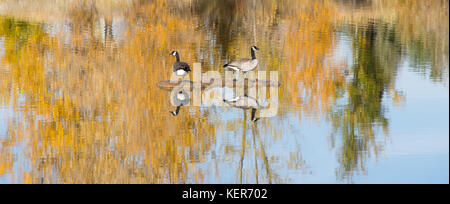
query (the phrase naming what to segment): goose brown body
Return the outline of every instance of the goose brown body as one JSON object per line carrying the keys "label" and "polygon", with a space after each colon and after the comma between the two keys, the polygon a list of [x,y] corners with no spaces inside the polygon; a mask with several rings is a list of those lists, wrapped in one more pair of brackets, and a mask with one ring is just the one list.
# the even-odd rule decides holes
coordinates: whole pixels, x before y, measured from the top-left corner
{"label": "goose brown body", "polygon": [[247,58],[244,58],[233,61],[223,66],[226,68],[232,69],[239,72],[245,72],[243,73],[249,72],[255,70],[258,65],[258,60],[256,57],[255,51],[260,49],[255,46],[252,46],[251,49],[252,58],[251,59]]}

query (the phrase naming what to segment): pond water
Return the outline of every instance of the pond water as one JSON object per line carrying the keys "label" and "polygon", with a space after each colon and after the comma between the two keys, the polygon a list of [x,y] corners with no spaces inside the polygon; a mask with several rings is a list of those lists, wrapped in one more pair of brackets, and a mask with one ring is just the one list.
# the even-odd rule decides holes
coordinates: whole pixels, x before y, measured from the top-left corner
{"label": "pond water", "polygon": [[[69,0],[22,4],[7,0],[0,2],[0,183],[449,183],[449,177],[449,30],[448,1],[327,0],[321,1],[299,0],[229,0],[81,1]],[[188,88],[183,90],[191,100],[189,105],[183,103],[176,117],[170,112],[176,110],[172,98],[179,93],[178,87],[160,87],[161,83],[172,78],[172,66],[176,58],[168,54],[176,50],[193,71],[185,80],[194,80],[203,73],[216,73],[216,77],[229,77],[234,73],[222,67],[234,59],[251,57],[250,47],[254,45],[259,47],[255,54],[260,64],[249,77],[266,75],[271,82],[279,82],[279,87],[272,84],[257,90],[258,102],[267,106],[256,110],[258,121],[252,122],[252,111],[223,104],[207,105],[205,98],[222,102],[223,96],[229,99],[257,92],[255,88],[211,86],[207,84],[196,92]],[[272,114],[264,114],[265,109],[270,109]],[[265,91],[268,97],[259,97]]]}

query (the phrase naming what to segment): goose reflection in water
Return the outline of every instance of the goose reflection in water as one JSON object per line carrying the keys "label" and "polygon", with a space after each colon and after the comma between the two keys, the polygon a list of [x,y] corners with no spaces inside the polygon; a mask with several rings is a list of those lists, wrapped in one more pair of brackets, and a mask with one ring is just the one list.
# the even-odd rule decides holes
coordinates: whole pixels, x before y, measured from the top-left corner
{"label": "goose reflection in water", "polygon": [[[201,107],[221,106],[225,106],[227,105],[236,108],[246,110],[251,110],[251,121],[255,123],[261,119],[256,117],[258,112],[269,107],[269,102],[265,99],[258,99],[252,96],[248,96],[248,89],[245,94],[238,96],[237,95],[234,89],[226,86],[216,85],[212,85],[200,91],[202,91]],[[182,107],[190,105],[191,95],[190,88],[189,84],[184,84],[182,83],[176,87],[171,90],[170,99],[172,104],[176,107],[176,111],[169,111],[174,116],[178,116]]]}
{"label": "goose reflection in water", "polygon": [[188,106],[190,102],[190,96],[188,91],[187,91],[182,87],[177,87],[176,90],[173,91],[171,95],[171,103],[177,107],[175,111],[170,111],[170,113],[174,116],[178,116],[179,113],[182,106]]}
{"label": "goose reflection in water", "polygon": [[231,99],[224,99],[223,102],[233,107],[242,109],[246,110],[251,109],[251,120],[252,122],[256,122],[261,119],[260,118],[256,118],[256,113],[258,109],[261,109],[267,107],[267,106],[262,103],[255,98],[245,95],[243,96],[239,96],[235,98]]}

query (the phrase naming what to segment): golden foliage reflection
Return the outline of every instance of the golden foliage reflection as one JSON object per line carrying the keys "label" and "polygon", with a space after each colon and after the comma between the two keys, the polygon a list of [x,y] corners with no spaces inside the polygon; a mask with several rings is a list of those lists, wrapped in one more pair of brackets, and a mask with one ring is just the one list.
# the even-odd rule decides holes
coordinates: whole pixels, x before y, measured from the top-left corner
{"label": "golden foliage reflection", "polygon": [[[283,85],[280,89],[280,110],[276,120],[285,121],[292,112],[300,122],[307,118],[328,121],[333,128],[332,148],[339,138],[343,146],[338,148],[338,178],[350,180],[354,172],[365,171],[364,162],[373,152],[376,157],[384,147],[375,141],[389,134],[389,122],[381,99],[389,95],[398,103],[406,100],[395,87],[395,79],[401,56],[405,52],[414,60],[416,71],[438,82],[444,82],[448,78],[448,1],[398,1],[374,0],[367,4],[355,5],[346,1],[299,1],[293,0],[233,1],[182,0],[124,1],[66,1],[46,5],[42,8],[32,3],[22,8],[7,0],[0,3],[0,109],[10,109],[14,114],[1,122],[8,128],[4,137],[0,131],[0,176],[8,175],[9,182],[28,183],[205,183],[214,178],[221,182],[218,163],[226,161],[220,155],[225,152],[242,159],[236,163],[239,167],[237,182],[290,182],[290,178],[276,170],[286,168],[304,171],[307,167],[300,150],[289,152],[290,158],[283,158],[274,151],[267,151],[272,140],[278,140],[286,134],[278,122],[264,121],[248,130],[245,119],[221,120],[215,110],[188,106],[179,117],[172,117],[168,112],[172,107],[168,99],[168,93],[156,87],[158,81],[170,78],[170,69],[173,59],[167,54],[177,49],[189,64],[199,61],[208,70],[221,71],[221,65],[230,59],[249,55],[249,47],[256,43],[262,50],[257,54],[261,61],[260,70],[279,71]],[[345,35],[351,40],[353,63],[331,60],[338,42],[338,35]],[[227,133],[235,135],[237,128],[244,133],[237,143],[225,147],[224,152],[215,152],[219,137]],[[243,174],[243,156],[251,151],[255,170]],[[205,169],[202,165],[209,162],[213,156],[213,167]],[[442,24],[433,23],[437,18],[447,22]],[[376,133],[380,127],[384,134]]]}

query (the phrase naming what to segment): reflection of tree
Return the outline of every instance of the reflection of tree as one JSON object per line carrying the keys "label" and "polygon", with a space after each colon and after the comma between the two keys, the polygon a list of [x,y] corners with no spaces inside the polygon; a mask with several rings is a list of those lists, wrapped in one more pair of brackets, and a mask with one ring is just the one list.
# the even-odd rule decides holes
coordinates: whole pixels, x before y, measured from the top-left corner
{"label": "reflection of tree", "polygon": [[[8,65],[8,72],[1,73],[0,90],[1,105],[11,103],[18,118],[11,118],[8,123],[7,143],[1,143],[0,156],[7,159],[0,161],[0,173],[10,170],[19,157],[29,162],[30,169],[21,169],[16,173],[14,182],[47,183],[168,183],[201,182],[204,173],[195,168],[195,163],[204,160],[204,156],[214,141],[215,130],[209,120],[193,121],[186,116],[169,120],[165,117],[169,108],[166,92],[162,92],[154,86],[154,82],[166,77],[165,69],[155,69],[165,62],[161,57],[168,54],[158,43],[176,44],[173,39],[168,39],[163,27],[165,22],[180,18],[169,13],[157,12],[165,9],[159,0],[157,3],[140,5],[133,9],[147,13],[145,24],[132,24],[129,29],[134,32],[127,41],[127,46],[112,48],[104,46],[93,31],[97,26],[98,15],[90,14],[94,9],[83,9],[70,15],[69,31],[52,35],[46,34],[42,25],[0,18],[1,29],[0,36],[6,38],[5,53],[1,60]],[[188,32],[193,22],[184,21],[182,26],[173,28],[173,32]],[[20,156],[14,155],[12,148],[24,145],[24,153]],[[109,35],[110,22],[106,19],[105,34]],[[156,68],[147,73],[144,65]],[[203,128],[190,131],[192,126],[198,126]],[[155,28],[162,32],[153,33]],[[120,48],[120,55],[114,50]]]}
{"label": "reflection of tree", "polygon": [[371,0],[335,0],[336,3],[341,4],[342,4],[349,7],[353,9],[358,9],[366,7],[369,7],[371,4],[372,3]]}
{"label": "reflection of tree", "polygon": [[[262,180],[263,182],[271,184],[275,179],[273,177],[277,178],[275,174],[272,172],[270,163],[267,155],[265,150],[265,146],[261,138],[258,125],[254,123],[252,123],[251,131],[252,135],[251,145],[252,147],[254,158],[247,157],[247,160],[252,160],[253,158],[254,165],[255,183],[258,184]],[[240,159],[239,163],[237,183],[243,184],[244,159],[246,155],[247,143],[247,125],[248,120],[247,119],[247,115],[244,110],[243,131],[240,155]],[[264,169],[265,169],[265,173],[259,174],[258,160],[262,160],[262,164]],[[251,152],[247,152],[248,155]],[[261,180],[260,175],[262,178]]]}
{"label": "reflection of tree", "polygon": [[[8,122],[9,129],[6,141],[9,148],[2,148],[0,155],[5,159],[0,165],[0,172],[10,171],[17,158],[25,158],[29,163],[30,169],[22,169],[14,175],[20,182],[41,183],[65,182],[70,183],[189,183],[202,182],[204,171],[195,167],[197,163],[205,161],[205,156],[215,141],[216,128],[221,125],[220,121],[204,119],[195,120],[186,115],[167,120],[169,105],[166,92],[161,91],[154,86],[157,81],[168,77],[167,70],[160,68],[171,63],[172,59],[160,56],[167,56],[168,48],[180,47],[188,60],[195,54],[195,48],[190,43],[205,43],[216,45],[211,41],[205,41],[207,34],[191,29],[200,24],[197,19],[183,18],[163,1],[140,2],[130,9],[125,18],[129,25],[126,32],[126,43],[111,45],[115,39],[111,36],[112,28],[110,18],[105,17],[104,29],[98,22],[101,18],[97,11],[96,5],[76,5],[68,15],[67,30],[49,35],[41,24],[31,24],[24,22],[12,23],[5,18],[0,36],[11,41],[5,44],[5,54],[1,60],[8,65],[8,72],[2,74],[0,96],[3,104],[13,103],[16,115],[24,115],[19,119],[11,118]],[[24,154],[15,157],[11,149],[22,144],[16,138],[24,139]],[[95,31],[105,29],[104,41]],[[18,52],[16,44],[23,44]],[[190,107],[190,112],[198,110]],[[170,37],[182,33],[174,38]]]}
{"label": "reflection of tree", "polygon": [[220,47],[224,50],[228,50],[231,42],[237,33],[239,27],[242,26],[243,20],[243,13],[238,11],[245,5],[245,1],[227,0],[195,0],[194,6],[194,10],[201,18],[203,22],[199,22],[207,27],[207,30],[211,31],[216,39],[216,44],[214,45]]}
{"label": "reflection of tree", "polygon": [[[448,13],[449,4],[449,0],[429,0],[419,1],[411,0],[397,1],[375,0],[354,1],[340,0],[336,0],[341,6],[340,18],[347,20],[351,19],[352,23],[362,25],[366,24],[374,19],[394,25],[397,32],[395,33],[404,46],[404,51],[408,56],[408,61],[415,72],[428,77],[435,82],[444,82],[448,80],[449,38],[449,11]],[[358,6],[362,4],[367,6]]]}
{"label": "reflection of tree", "polygon": [[385,115],[385,108],[382,102],[383,98],[393,85],[400,60],[401,54],[401,46],[393,33],[395,33],[392,28],[380,23],[369,23],[368,25],[359,27],[353,32],[354,29],[348,29],[347,32],[353,39],[353,49],[354,63],[352,71],[353,77],[344,88],[347,94],[344,104],[338,104],[329,114],[333,126],[335,130],[342,138],[342,145],[338,159],[340,164],[338,171],[339,178],[346,178],[351,179],[351,175],[355,172],[360,170],[365,171],[364,165],[372,151],[376,157],[383,146],[377,145],[376,130],[381,127],[387,134],[389,126],[389,122]]}
{"label": "reflection of tree", "polygon": [[411,64],[414,70],[422,75],[429,77],[432,81],[437,82],[442,82],[448,79],[448,46],[445,46],[445,42],[439,43],[433,36],[429,36],[426,38],[433,38],[426,41],[425,43],[423,39],[415,39],[408,42],[408,51],[409,57],[412,63]]}
{"label": "reflection of tree", "polygon": [[406,52],[411,66],[415,72],[427,77],[434,82],[448,82],[449,66],[449,10],[449,0],[425,1],[418,1],[408,0],[395,2],[399,17],[398,24],[399,30],[403,35],[401,36],[406,48]]}
{"label": "reflection of tree", "polygon": [[293,3],[289,0],[280,1],[264,0],[260,1],[230,0],[194,0],[191,8],[187,7],[180,12],[189,17],[194,16],[199,18],[196,25],[196,29],[205,33],[205,38],[209,41],[206,49],[202,50],[203,54],[213,55],[221,61],[213,66],[216,70],[223,63],[222,59],[242,57],[250,57],[250,46],[255,45],[263,49],[257,53],[258,59],[264,59],[268,62],[259,64],[259,69],[277,70],[283,54],[280,50],[281,46],[271,46],[280,43],[279,34],[278,19],[281,16],[279,7]]}
{"label": "reflection of tree", "polygon": [[[39,64],[29,65],[20,63],[22,58],[28,58],[34,56],[28,56],[27,49],[29,45],[27,42],[31,40],[38,41],[46,36],[42,30],[41,24],[32,24],[28,22],[15,20],[10,18],[6,18],[0,17],[0,37],[5,39],[4,47],[5,52],[0,61],[1,65],[8,64],[10,73],[12,77],[6,77],[0,73],[0,107],[4,104],[11,105],[15,111],[19,110],[21,108],[13,102],[19,101],[20,94],[14,92],[17,91],[32,91],[22,83],[41,84],[40,80],[31,77],[33,72],[39,75],[43,72],[43,67]],[[15,156],[13,153],[14,145],[22,139],[21,137],[7,137],[4,139],[0,139],[0,176],[3,174],[13,170],[15,162],[14,160]],[[18,130],[10,129],[13,133],[17,133]],[[8,121],[1,121],[10,124],[12,123]],[[15,86],[11,86],[13,82]]]}
{"label": "reflection of tree", "polygon": [[[225,56],[247,56],[255,37],[262,50],[257,54],[261,61],[260,70],[280,71],[284,86],[279,98],[290,107],[299,107],[295,110],[280,110],[279,121],[286,120],[286,111],[293,111],[300,120],[304,116],[318,116],[330,109],[329,116],[338,136],[342,136],[339,173],[342,178],[364,169],[364,163],[373,151],[376,155],[382,147],[376,143],[377,128],[388,130],[388,121],[382,101],[386,94],[394,91],[394,81],[402,51],[408,54],[420,72],[429,73],[433,79],[445,78],[445,61],[448,57],[448,1],[400,1],[364,0],[350,6],[357,9],[350,12],[339,10],[334,1],[265,0],[261,1],[226,0],[196,0],[190,1],[154,0],[150,1],[135,1],[127,7],[115,6],[128,25],[125,32],[126,41],[122,44],[116,43],[113,34],[113,18],[104,11],[112,5],[98,6],[102,1],[82,1],[69,9],[67,15],[55,17],[67,20],[63,24],[69,28],[59,33],[45,34],[44,25],[0,17],[0,35],[5,41],[5,51],[0,63],[8,65],[7,72],[1,73],[0,90],[0,104],[13,105],[16,116],[8,121],[8,134],[0,145],[0,164],[0,173],[12,171],[15,157],[12,149],[25,143],[25,156],[32,169],[15,176],[25,182],[106,182],[163,183],[202,182],[203,172],[195,164],[205,161],[221,123],[210,116],[211,109],[201,110],[205,117],[192,119],[188,114],[168,121],[166,117],[169,106],[166,93],[154,87],[155,82],[168,78],[167,68],[173,60],[165,57],[173,49],[178,49],[191,62],[200,58],[220,69]],[[301,169],[302,157],[298,151],[290,152],[291,158],[275,160],[269,143],[262,144],[265,134],[272,134],[271,139],[277,140],[283,132],[277,123],[267,122],[262,130],[261,141],[258,130],[253,128],[253,138],[246,137],[253,145],[255,166],[272,166],[264,171],[255,170],[256,179],[277,181],[277,162],[284,168]],[[356,23],[357,28],[343,28],[353,40],[354,65],[349,82],[345,82],[340,65],[329,65],[326,60],[335,47],[335,29],[346,15],[363,17],[351,19],[372,19]],[[445,19],[447,23],[435,24],[436,19]],[[190,112],[201,113],[197,108],[190,108]],[[345,6],[349,1],[339,1]],[[423,11],[432,8],[432,13]],[[386,20],[383,16],[394,17]],[[97,34],[103,30],[104,36]],[[232,124],[235,129],[240,124]]]}
{"label": "reflection of tree", "polygon": [[34,24],[24,21],[15,20],[10,18],[1,18],[0,25],[0,35],[5,38],[6,42],[4,43],[11,49],[6,49],[5,57],[4,58],[8,61],[13,61],[17,60],[17,55],[21,49],[25,46],[26,42],[30,39],[37,40],[41,38],[44,34],[41,25],[37,24]]}

